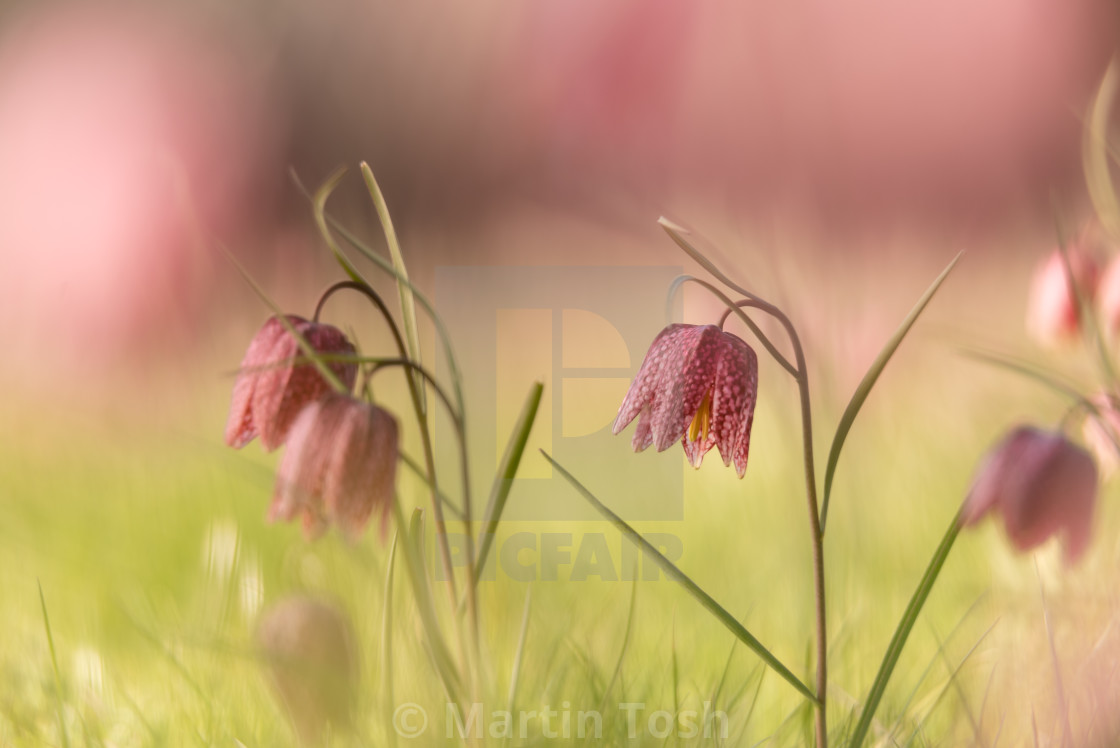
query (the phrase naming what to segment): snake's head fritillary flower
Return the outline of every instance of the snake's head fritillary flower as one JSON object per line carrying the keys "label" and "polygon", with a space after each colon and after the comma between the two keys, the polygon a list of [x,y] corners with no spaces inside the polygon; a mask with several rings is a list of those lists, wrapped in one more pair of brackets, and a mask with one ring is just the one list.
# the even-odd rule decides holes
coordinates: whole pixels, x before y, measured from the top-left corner
{"label": "snake's head fritillary flower", "polygon": [[269,520],[290,520],[300,513],[307,538],[317,537],[332,522],[351,540],[363,530],[375,508],[380,511],[383,536],[394,496],[398,451],[398,427],[395,418],[385,410],[343,394],[332,392],[304,408],[292,426],[284,455],[278,468],[276,487],[269,513]]}
{"label": "snake's head fritillary flower", "polygon": [[1073,564],[1081,557],[1090,539],[1092,520],[1098,487],[1096,466],[1088,452],[1069,441],[1063,434],[1021,425],[1008,435],[990,453],[978,471],[961,511],[961,526],[973,525],[990,512],[998,512],[1002,515],[1008,536],[1019,552],[1031,550],[1055,535],[1062,533],[1066,560]]}
{"label": "snake's head fritillary flower", "polygon": [[1103,475],[1106,479],[1115,474],[1120,467],[1120,407],[1115,396],[1102,392],[1092,397],[1092,402],[1098,410],[1086,416],[1082,429],[1082,433],[1086,444],[1096,459]]}
{"label": "snake's head fritillary flower", "polygon": [[[262,445],[270,451],[283,444],[297,416],[306,405],[317,400],[332,388],[312,363],[294,363],[302,354],[297,340],[276,316],[268,319],[252,340],[243,360],[234,388],[224,439],[229,446],[241,448],[259,434]],[[340,330],[332,326],[309,321],[294,315],[288,315],[287,320],[318,353],[351,356],[356,349]],[[353,388],[357,373],[357,363],[336,361],[327,364],[348,390]]]}
{"label": "snake's head fritillary flower", "polygon": [[1099,271],[1097,260],[1085,247],[1085,241],[1070,244],[1066,251],[1069,265],[1068,273],[1065,259],[1061,250],[1054,250],[1037,268],[1032,281],[1028,303],[1027,324],[1028,332],[1045,345],[1052,346],[1076,339],[1081,331],[1082,320],[1077,298],[1073,292],[1072,282],[1087,303],[1095,298]]}
{"label": "snake's head fritillary flower", "polygon": [[653,445],[661,452],[680,439],[690,464],[698,468],[704,456],[713,446],[717,446],[726,466],[733,462],[740,478],[745,474],[758,384],[757,355],[746,342],[714,325],[703,326],[674,324],[665,328],[654,340],[620,408],[612,430],[617,435],[637,416],[638,422],[632,443],[636,452]]}
{"label": "snake's head fritillary flower", "polygon": [[358,661],[352,628],[347,618],[335,606],[313,598],[299,596],[287,598],[271,606],[262,616],[257,628],[257,638],[269,668],[272,682],[303,743],[307,745],[321,744],[324,731],[330,724],[336,728],[350,726],[358,676]]}

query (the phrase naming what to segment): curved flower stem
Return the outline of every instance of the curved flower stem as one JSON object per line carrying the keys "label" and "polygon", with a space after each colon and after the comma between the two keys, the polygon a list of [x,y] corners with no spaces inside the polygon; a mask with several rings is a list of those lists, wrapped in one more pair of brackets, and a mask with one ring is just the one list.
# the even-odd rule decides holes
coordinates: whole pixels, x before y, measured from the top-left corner
{"label": "curved flower stem", "polygon": [[[728,308],[726,313],[721,319],[719,325],[722,328],[728,316],[733,313],[749,328],[775,360],[780,365],[793,377],[797,377],[797,370],[778,350],[753,320],[741,311],[738,307],[730,298],[711,283],[689,275],[683,275],[674,280],[673,289],[687,282],[693,282],[704,288],[721,301]],[[752,303],[744,305],[753,306],[773,315],[774,307],[758,299],[751,299]]]}
{"label": "curved flower stem", "polygon": [[795,329],[786,315],[773,305],[735,283],[685,238],[685,230],[662,217],[659,222],[676,244],[698,263],[729,288],[745,297],[744,306],[754,306],[777,318],[786,329],[795,353],[796,371],[794,375],[799,387],[801,408],[805,475],[812,538],[816,615],[817,653],[817,688],[818,702],[815,717],[816,739],[817,748],[827,748],[826,692],[827,688],[827,651],[823,554],[823,539],[815,479],[810,401],[807,374],[802,346]]}
{"label": "curved flower stem", "polygon": [[[436,525],[436,533],[443,567],[452,601],[458,598],[450,550],[447,538],[445,518],[438,488],[430,428],[425,411],[421,408],[420,394],[415,377],[408,375],[407,380],[414,411],[418,420],[427,477]],[[313,318],[317,322],[325,302],[339,290],[353,290],[363,294],[376,306],[387,323],[401,358],[386,361],[407,361],[407,349],[399,329],[387,306],[378,294],[366,283],[349,280],[333,284],[322,295],[316,307]],[[461,423],[461,416],[451,407],[441,389],[434,387],[443,399],[457,424]]]}
{"label": "curved flower stem", "polygon": [[[817,662],[816,685],[818,702],[815,715],[816,748],[827,748],[827,632],[825,586],[823,554],[823,536],[820,520],[820,511],[817,495],[813,446],[811,408],[808,377],[803,349],[795,328],[787,316],[778,308],[751,294],[747,299],[736,303],[734,308],[745,307],[757,308],[771,315],[783,325],[790,339],[795,355],[795,378],[799,388],[803,443],[803,456],[807,498],[811,531],[814,586],[815,590]],[[720,321],[721,327],[733,310],[729,308]]]}

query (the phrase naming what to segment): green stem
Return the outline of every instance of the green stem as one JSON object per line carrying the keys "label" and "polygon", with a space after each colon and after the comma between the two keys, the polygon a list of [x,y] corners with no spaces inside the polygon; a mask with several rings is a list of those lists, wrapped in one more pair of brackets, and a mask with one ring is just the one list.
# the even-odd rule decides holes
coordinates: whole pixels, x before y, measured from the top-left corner
{"label": "green stem", "polygon": [[816,652],[817,665],[816,672],[817,701],[815,715],[815,732],[817,748],[827,748],[827,628],[823,539],[820,510],[817,494],[812,431],[812,418],[808,376],[803,349],[795,328],[787,316],[778,308],[722,279],[735,290],[749,297],[729,308],[720,321],[721,327],[729,314],[743,306],[757,308],[771,315],[783,325],[790,339],[795,355],[795,377],[799,391],[803,444],[803,460],[811,538],[815,610]]}
{"label": "green stem", "polygon": [[[469,466],[466,429],[462,414],[456,410],[448,396],[432,375],[426,369],[407,358],[382,360],[374,369],[374,373],[388,367],[399,366],[406,368],[429,385],[446,408],[453,422],[459,446],[462,488],[463,494],[463,523],[466,535],[467,575],[467,598],[475,660],[480,655],[480,637],[478,625],[477,594],[474,582],[477,578],[473,535]],[[442,509],[436,494],[432,498],[442,515]],[[415,386],[417,377],[409,375],[410,387]],[[442,540],[446,544],[446,538],[441,533]],[[457,598],[453,596],[452,603],[456,602]]]}
{"label": "green stem", "polygon": [[[409,371],[407,378],[410,396],[419,427],[430,495],[436,526],[436,533],[442,563],[452,601],[457,600],[457,592],[447,535],[445,517],[439,495],[431,434],[426,411],[423,405],[417,379],[419,375]],[[387,306],[377,293],[363,281],[350,280],[337,283],[328,288],[321,297],[315,309],[314,317],[317,321],[326,300],[337,291],[347,289],[360,292],[375,305],[387,323],[401,357],[400,359],[388,359],[387,362],[408,361],[407,349],[399,329]],[[446,396],[436,387],[446,403]],[[453,415],[457,422],[460,416]],[[448,409],[455,413],[448,403]]]}

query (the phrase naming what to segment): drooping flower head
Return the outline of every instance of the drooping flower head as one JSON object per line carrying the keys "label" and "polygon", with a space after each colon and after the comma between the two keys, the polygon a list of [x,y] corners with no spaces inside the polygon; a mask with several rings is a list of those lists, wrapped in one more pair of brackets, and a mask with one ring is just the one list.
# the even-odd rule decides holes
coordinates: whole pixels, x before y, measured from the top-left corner
{"label": "drooping flower head", "polygon": [[1032,281],[1028,303],[1027,324],[1028,332],[1043,344],[1052,346],[1073,340],[1081,333],[1082,320],[1077,298],[1073,292],[1072,282],[1086,302],[1091,302],[1095,297],[1099,272],[1097,260],[1089,248],[1087,233],[1067,248],[1069,270],[1061,250],[1055,249],[1036,270]]}
{"label": "drooping flower head", "polygon": [[357,688],[359,662],[352,627],[343,613],[331,603],[304,596],[288,597],[271,606],[262,616],[257,628],[257,638],[269,668],[272,682],[304,745],[321,745],[323,733],[329,725],[339,728],[350,727]]}
{"label": "drooping flower head", "polygon": [[319,535],[329,523],[334,523],[351,539],[361,533],[374,509],[380,509],[383,534],[394,494],[398,451],[398,427],[395,418],[385,410],[340,393],[332,392],[305,407],[292,426],[286,449],[277,471],[277,481],[268,519],[289,521],[301,513],[305,533],[309,538]]}
{"label": "drooping flower head", "polygon": [[[296,365],[294,361],[302,355],[298,341],[275,315],[268,319],[252,340],[243,360],[235,385],[224,439],[229,446],[240,448],[259,435],[263,446],[270,451],[283,444],[295,420],[304,406],[315,401],[332,388],[311,362]],[[332,326],[309,321],[294,315],[287,315],[288,321],[316,351],[326,354],[355,354],[355,348],[340,330]],[[353,387],[357,373],[357,363],[336,361],[327,364],[348,390]]]}
{"label": "drooping flower head", "polygon": [[1051,432],[1020,425],[992,450],[978,471],[961,511],[961,526],[973,525],[990,512],[998,512],[1002,515],[1008,536],[1019,552],[1031,550],[1055,535],[1062,533],[1066,560],[1072,564],[1081,557],[1089,541],[1097,488],[1097,469],[1090,455],[1058,432]]}
{"label": "drooping flower head", "polygon": [[617,435],[637,416],[638,422],[632,443],[636,452],[654,445],[661,452],[680,439],[690,464],[698,468],[704,456],[713,446],[717,446],[726,466],[733,462],[740,478],[745,474],[758,384],[757,355],[746,342],[714,325],[703,326],[674,324],[667,327],[655,338],[620,408],[612,430]]}

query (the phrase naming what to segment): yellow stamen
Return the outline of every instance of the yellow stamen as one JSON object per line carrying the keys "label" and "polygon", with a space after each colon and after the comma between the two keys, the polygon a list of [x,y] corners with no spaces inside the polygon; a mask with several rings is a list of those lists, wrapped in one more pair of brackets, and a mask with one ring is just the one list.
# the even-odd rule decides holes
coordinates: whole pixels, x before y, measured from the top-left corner
{"label": "yellow stamen", "polygon": [[709,432],[710,420],[710,405],[711,401],[710,392],[704,395],[703,399],[689,428],[689,442],[697,442],[699,437],[705,440]]}

